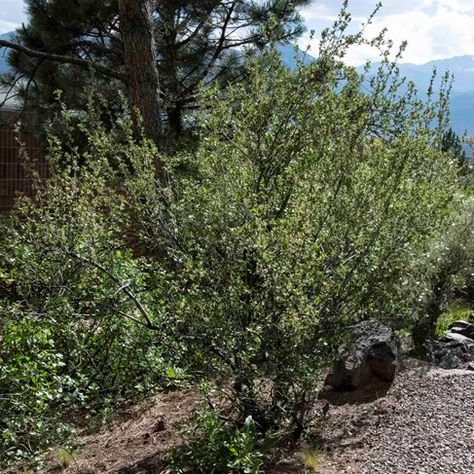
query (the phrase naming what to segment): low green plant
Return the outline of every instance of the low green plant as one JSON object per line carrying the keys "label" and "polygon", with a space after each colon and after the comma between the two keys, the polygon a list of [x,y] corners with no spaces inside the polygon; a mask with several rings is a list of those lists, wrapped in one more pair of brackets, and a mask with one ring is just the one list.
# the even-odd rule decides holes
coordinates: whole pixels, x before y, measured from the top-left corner
{"label": "low green plant", "polygon": [[6,468],[11,462],[26,461],[38,467],[42,465],[43,460],[41,456],[51,445],[60,444],[73,448],[75,428],[63,420],[61,407],[67,390],[74,389],[72,381],[63,371],[65,365],[63,355],[56,350],[52,332],[48,326],[40,321],[22,317],[19,311],[14,318],[4,318],[1,338],[0,364],[0,469]]}
{"label": "low green plant", "polygon": [[186,444],[172,453],[170,457],[170,462],[174,473],[219,474],[230,473],[253,474],[259,473],[265,459],[261,446],[262,437],[256,428],[254,421],[249,415],[241,427],[222,421],[218,413],[214,411],[205,411],[197,414],[192,421],[185,426],[182,431]]}

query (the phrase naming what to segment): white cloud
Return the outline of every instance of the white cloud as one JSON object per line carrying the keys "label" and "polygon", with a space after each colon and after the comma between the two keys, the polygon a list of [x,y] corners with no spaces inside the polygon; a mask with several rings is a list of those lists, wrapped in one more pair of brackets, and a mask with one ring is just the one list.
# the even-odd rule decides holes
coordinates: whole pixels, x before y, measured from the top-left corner
{"label": "white cloud", "polygon": [[26,21],[26,16],[24,10],[24,0],[1,0],[0,17],[0,34],[8,32],[13,30],[22,24],[21,23]]}
{"label": "white cloud", "polygon": [[0,19],[0,34],[6,33],[15,30],[18,26],[18,24],[17,23],[5,21]]}
{"label": "white cloud", "polygon": [[[398,44],[408,40],[408,47],[404,55],[403,61],[420,64],[433,60],[474,53],[474,0],[386,0],[383,7],[367,30],[369,36],[375,35],[383,28],[388,28],[388,37]],[[307,8],[303,13],[309,28],[320,32],[323,26],[329,26],[340,7],[341,2],[327,0]],[[363,63],[367,59],[377,59],[376,52],[367,47],[358,47],[350,51],[347,58],[348,62],[355,65]],[[362,19],[370,13],[374,3],[368,0],[361,0],[354,9],[350,5],[350,10],[354,12],[354,26],[360,26]],[[318,39],[314,38],[311,43],[311,49],[313,53],[317,52]],[[299,42],[305,47],[308,43],[307,36]]]}
{"label": "white cloud", "polygon": [[301,12],[305,22],[309,22],[323,20],[334,20],[336,17],[334,9],[327,5],[317,3],[317,4],[305,9]]}

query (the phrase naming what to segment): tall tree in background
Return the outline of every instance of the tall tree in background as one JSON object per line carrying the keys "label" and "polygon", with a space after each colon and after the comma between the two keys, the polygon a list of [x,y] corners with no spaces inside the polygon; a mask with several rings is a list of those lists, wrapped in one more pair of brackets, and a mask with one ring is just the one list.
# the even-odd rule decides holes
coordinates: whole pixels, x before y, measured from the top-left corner
{"label": "tall tree in background", "polygon": [[[25,0],[29,23],[18,30],[14,42],[0,41],[0,47],[10,48],[9,61],[14,71],[14,77],[8,77],[6,83],[17,85],[26,109],[38,113],[38,118],[43,120],[55,111],[54,94],[58,89],[63,91],[63,99],[67,106],[80,110],[83,106],[86,91],[92,86],[102,91],[112,107],[119,106],[119,91],[127,91],[132,106],[138,97],[151,99],[146,110],[139,109],[146,125],[159,121],[159,100],[149,91],[159,84],[148,64],[146,77],[140,80],[140,72],[129,61],[139,59],[147,62],[151,56],[155,59],[161,88],[160,95],[163,102],[163,116],[171,135],[181,135],[186,114],[197,107],[196,94],[200,84],[209,85],[218,82],[223,86],[243,77],[242,63],[245,56],[255,54],[271,42],[286,42],[298,37],[304,30],[297,8],[310,4],[311,0],[166,0],[132,2],[128,0]],[[134,18],[144,19],[150,9],[154,35],[150,36],[150,28],[139,20],[136,28],[129,28],[121,13],[131,13],[132,6],[140,15]],[[154,40],[154,54],[147,45],[143,51],[141,46]]]}
{"label": "tall tree in background", "polygon": [[464,149],[463,144],[463,140],[456,134],[452,128],[449,128],[442,136],[441,146],[441,150],[452,155],[452,156],[458,163],[461,168],[465,170],[467,163],[467,155]]}
{"label": "tall tree in background", "polygon": [[179,134],[183,127],[183,119],[187,112],[196,106],[196,91],[201,83],[209,85],[218,81],[222,86],[242,79],[243,70],[242,65],[244,56],[250,56],[261,50],[271,42],[284,42],[297,38],[304,30],[297,8],[311,4],[311,0],[158,0],[156,7],[156,32],[157,48],[159,56],[158,65],[165,95],[165,105],[170,127],[174,133]]}

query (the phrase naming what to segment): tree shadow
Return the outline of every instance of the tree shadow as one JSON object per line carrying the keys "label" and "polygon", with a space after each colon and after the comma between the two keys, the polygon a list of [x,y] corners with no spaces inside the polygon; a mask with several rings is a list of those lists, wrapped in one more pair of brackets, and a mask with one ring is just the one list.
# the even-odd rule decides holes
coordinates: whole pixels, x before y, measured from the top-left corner
{"label": "tree shadow", "polygon": [[348,404],[351,405],[356,405],[370,403],[380,398],[385,397],[392,385],[392,383],[378,378],[371,383],[355,390],[339,391],[333,390],[321,392],[319,396],[320,399],[325,400],[330,404],[336,406],[340,406]]}
{"label": "tree shadow", "polygon": [[163,471],[167,468],[167,464],[162,458],[159,454],[155,455],[152,455],[145,458],[128,466],[125,466],[116,471],[116,474],[158,474]]}

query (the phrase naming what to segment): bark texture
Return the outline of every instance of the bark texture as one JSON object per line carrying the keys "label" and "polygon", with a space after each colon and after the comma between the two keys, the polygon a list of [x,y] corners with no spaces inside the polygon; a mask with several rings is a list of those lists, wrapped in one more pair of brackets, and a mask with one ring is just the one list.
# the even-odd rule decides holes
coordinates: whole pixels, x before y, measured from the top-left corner
{"label": "bark texture", "polygon": [[163,141],[161,111],[159,96],[159,80],[155,58],[155,49],[152,18],[153,0],[119,0],[120,27],[123,44],[124,59],[126,71],[129,103],[136,124],[138,112],[141,116],[146,135],[156,143],[159,148],[163,148]]}

